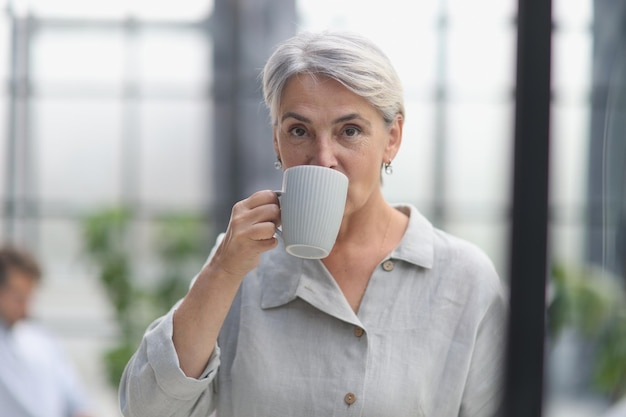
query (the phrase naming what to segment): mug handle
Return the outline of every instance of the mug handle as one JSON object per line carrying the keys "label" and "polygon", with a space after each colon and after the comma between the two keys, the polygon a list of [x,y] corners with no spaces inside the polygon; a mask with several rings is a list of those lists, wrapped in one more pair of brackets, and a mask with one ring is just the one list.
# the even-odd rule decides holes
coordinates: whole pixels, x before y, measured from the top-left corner
{"label": "mug handle", "polygon": [[[278,227],[276,227],[275,232],[275,236],[279,237],[282,241],[283,236],[282,235],[282,229]],[[280,199],[284,193],[284,191],[280,190],[274,190],[273,192],[277,195],[279,202],[279,207],[280,205]]]}

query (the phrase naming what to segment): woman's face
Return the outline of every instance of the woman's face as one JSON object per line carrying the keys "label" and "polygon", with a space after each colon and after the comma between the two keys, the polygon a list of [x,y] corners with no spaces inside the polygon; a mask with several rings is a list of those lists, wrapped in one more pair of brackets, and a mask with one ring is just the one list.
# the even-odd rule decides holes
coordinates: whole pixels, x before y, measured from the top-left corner
{"label": "woman's face", "polygon": [[284,168],[300,165],[317,165],[335,169],[345,174],[349,179],[349,185],[346,214],[353,212],[366,205],[373,195],[380,195],[380,169],[382,163],[391,161],[395,157],[401,141],[403,120],[399,115],[390,126],[386,125],[379,111],[365,99],[351,92],[340,83],[327,77],[313,77],[309,75],[299,75],[291,78],[287,83],[284,89],[278,113],[278,123],[274,130],[274,142],[275,150],[282,163]]}
{"label": "woman's face", "polygon": [[37,284],[37,280],[27,273],[15,268],[8,268],[6,280],[0,288],[0,319],[6,326],[11,327],[19,321],[28,317],[30,304]]}

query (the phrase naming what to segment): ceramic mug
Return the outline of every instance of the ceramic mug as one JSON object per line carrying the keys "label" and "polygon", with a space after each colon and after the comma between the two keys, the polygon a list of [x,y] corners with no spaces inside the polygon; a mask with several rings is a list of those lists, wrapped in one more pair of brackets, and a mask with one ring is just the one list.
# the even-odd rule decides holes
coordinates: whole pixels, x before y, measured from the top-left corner
{"label": "ceramic mug", "polygon": [[293,256],[310,259],[319,259],[327,257],[334,245],[343,217],[347,195],[348,185],[348,178],[342,173],[334,169],[312,165],[299,165],[284,170],[282,190],[277,192],[280,201],[282,229],[277,231],[278,235],[282,237],[286,251]]}

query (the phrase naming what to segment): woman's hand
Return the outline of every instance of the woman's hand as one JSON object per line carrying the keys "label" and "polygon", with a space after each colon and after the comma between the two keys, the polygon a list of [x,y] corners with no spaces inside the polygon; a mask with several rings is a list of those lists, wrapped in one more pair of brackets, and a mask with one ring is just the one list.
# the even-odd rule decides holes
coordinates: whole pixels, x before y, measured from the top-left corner
{"label": "woman's hand", "polygon": [[262,253],[277,246],[277,240],[275,236],[276,227],[280,225],[280,209],[277,195],[272,190],[260,191],[237,203],[233,207],[229,224],[223,239],[211,261],[212,266],[220,269],[227,274],[242,279],[247,273],[258,265]]}

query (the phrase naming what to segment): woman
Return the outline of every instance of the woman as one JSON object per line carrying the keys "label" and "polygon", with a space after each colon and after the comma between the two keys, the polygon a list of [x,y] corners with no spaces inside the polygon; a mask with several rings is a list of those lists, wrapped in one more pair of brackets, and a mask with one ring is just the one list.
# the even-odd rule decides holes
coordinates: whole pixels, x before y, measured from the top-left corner
{"label": "woman", "polygon": [[274,191],[260,191],[233,206],[230,223],[183,300],[149,328],[138,350],[127,366],[120,390],[122,408],[126,416],[207,416],[216,409],[218,416],[467,416],[492,416],[498,403],[506,301],[501,283],[488,258],[473,245],[435,229],[413,206],[392,206],[385,201],[380,185],[381,168],[388,172],[401,144],[404,119],[402,89],[397,75],[386,56],[368,40],[351,33],[301,33],[281,44],[269,59],[263,71],[264,96],[272,118],[277,166],[318,165],[342,171],[349,179],[348,196],[340,231],[330,255],[323,260],[305,260],[288,255],[274,234],[280,222],[280,206]]}

